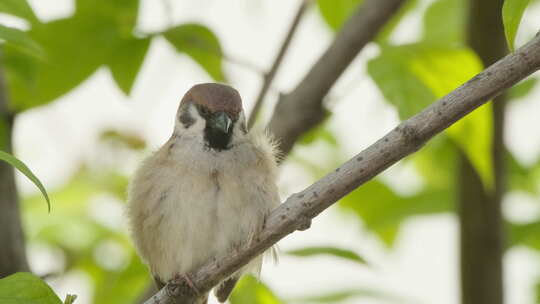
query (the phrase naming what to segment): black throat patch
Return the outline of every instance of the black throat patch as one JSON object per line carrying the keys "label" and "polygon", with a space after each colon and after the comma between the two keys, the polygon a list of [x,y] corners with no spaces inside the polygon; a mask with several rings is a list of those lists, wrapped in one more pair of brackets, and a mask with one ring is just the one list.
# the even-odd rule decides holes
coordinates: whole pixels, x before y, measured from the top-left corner
{"label": "black throat patch", "polygon": [[235,122],[232,122],[231,126],[229,129],[228,133],[224,133],[219,130],[212,128],[207,125],[204,130],[204,138],[208,147],[217,151],[227,150],[231,147],[229,146],[231,140]]}

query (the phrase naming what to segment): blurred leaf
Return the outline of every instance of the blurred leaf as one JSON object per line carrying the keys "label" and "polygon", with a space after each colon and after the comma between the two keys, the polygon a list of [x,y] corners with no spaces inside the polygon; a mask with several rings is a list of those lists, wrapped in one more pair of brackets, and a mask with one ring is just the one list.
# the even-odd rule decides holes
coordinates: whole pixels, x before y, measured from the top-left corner
{"label": "blurred leaf", "polygon": [[32,22],[37,21],[37,18],[33,11],[26,0],[2,0],[0,3],[0,12],[10,14],[27,20]]}
{"label": "blurred leaf", "polygon": [[527,192],[531,194],[536,195],[540,194],[540,160],[531,166],[527,166],[523,165],[507,150],[506,155],[506,160],[508,176],[509,190],[519,190]]}
{"label": "blurred leaf", "polygon": [[8,124],[6,120],[7,120],[5,117],[4,119],[0,119],[0,151],[3,150],[9,150],[8,143],[9,143],[8,138],[10,138],[11,127]]}
{"label": "blurred leaf", "polygon": [[[78,17],[58,20],[32,27],[28,34],[43,47],[47,56],[45,61],[32,60],[28,59],[27,65],[32,64],[33,76],[30,82],[24,80],[20,71],[7,67],[7,80],[11,97],[10,101],[13,108],[17,110],[24,110],[47,103],[59,97],[74,88],[96,71],[99,66],[105,63],[107,57],[118,38],[115,32],[111,30],[110,25],[91,18]],[[12,58],[13,54],[6,49],[6,58]]]}
{"label": "blurred leaf", "polygon": [[90,18],[101,22],[110,24],[115,31],[123,38],[127,38],[131,37],[138,18],[139,0],[76,0],[76,15],[85,18]]}
{"label": "blurred leaf", "polygon": [[[469,48],[442,47],[438,45],[424,44],[414,44],[395,47],[384,48],[379,57],[368,62],[368,71],[383,94],[390,103],[396,105],[401,118],[406,119],[427,106],[437,98],[441,98],[480,72],[482,68],[481,62]],[[460,147],[465,153],[481,177],[484,184],[490,190],[493,182],[492,162],[491,158],[492,124],[491,105],[487,104],[479,108],[449,128],[447,133]],[[437,115],[445,115],[445,113],[437,113]]]}
{"label": "blurred leaf", "polygon": [[229,300],[231,304],[278,304],[283,303],[268,287],[258,280],[252,276],[243,276],[241,280],[237,284],[233,291]]}
{"label": "blurred leaf", "polygon": [[522,81],[508,90],[508,98],[512,100],[522,98],[526,96],[533,90],[535,86],[538,82],[538,78],[537,78],[532,77]]}
{"label": "blurred leaf", "polygon": [[538,283],[537,281],[536,288],[536,302],[539,303],[540,303],[540,280]]}
{"label": "blurred leaf", "polygon": [[22,173],[38,187],[45,199],[47,203],[49,213],[51,207],[49,198],[45,188],[41,182],[25,164],[21,161],[10,154],[0,150],[0,159],[8,163],[17,169]]}
{"label": "blurred leaf", "polygon": [[225,77],[223,73],[222,62],[223,55],[220,43],[216,35],[208,28],[199,24],[183,24],[167,30],[164,34],[164,37],[175,47],[177,51],[185,53],[198,63],[215,81],[224,81]]}
{"label": "blurred leaf", "polygon": [[73,304],[77,298],[77,295],[75,295],[67,294],[65,300],[64,299],[64,304]]}
{"label": "blurred leaf", "polygon": [[100,140],[110,141],[123,144],[132,149],[137,150],[141,150],[146,147],[146,143],[144,139],[134,134],[130,134],[126,132],[121,132],[113,129],[109,129],[102,132],[100,136]]}
{"label": "blurred leaf", "polygon": [[409,302],[400,297],[394,296],[386,292],[372,289],[352,289],[348,290],[344,290],[332,292],[325,294],[310,296],[299,298],[295,298],[290,301],[296,303],[337,303],[354,298],[372,298],[395,303],[409,303]]}
{"label": "blurred leaf", "polygon": [[127,237],[121,232],[97,222],[90,211],[94,198],[108,194],[113,195],[120,199],[125,198],[126,187],[127,183],[125,176],[121,181],[118,174],[105,172],[100,175],[92,174],[87,169],[83,169],[72,178],[69,183],[62,188],[50,193],[51,198],[55,201],[56,211],[45,217],[38,215],[36,208],[36,196],[29,197],[24,200],[24,217],[26,225],[26,231],[30,240],[40,240],[64,249],[68,254],[81,255],[92,255],[91,249],[105,239],[114,238],[118,241],[127,243]]}
{"label": "blurred leaf", "polygon": [[457,166],[456,162],[457,156],[455,146],[446,134],[441,134],[431,140],[419,151],[409,157],[413,161],[418,172],[423,178],[424,182],[427,186],[439,189],[452,189],[454,186]]}
{"label": "blurred leaf", "polygon": [[0,24],[0,42],[2,42],[25,54],[39,58],[41,58],[44,56],[44,52],[41,46],[29,37],[27,33],[18,29],[5,26]]}
{"label": "blurred leaf", "polygon": [[356,9],[364,0],[317,0],[318,7],[322,17],[331,28],[336,31],[340,29],[347,19],[353,14]]}
{"label": "blurred leaf", "polygon": [[286,253],[288,254],[301,257],[308,257],[320,255],[328,255],[341,258],[362,264],[366,264],[366,260],[353,251],[334,247],[307,247],[303,248],[289,251]]}
{"label": "blurred leaf", "polygon": [[94,262],[88,263],[81,268],[88,271],[91,275],[94,281],[95,290],[94,291],[94,302],[101,304],[133,304],[147,286],[150,277],[146,266],[142,264],[135,252],[132,252],[129,263],[126,268],[118,271],[108,271],[95,266]]}
{"label": "blurred leaf", "polygon": [[508,226],[510,226],[508,240],[509,238],[509,246],[524,245],[536,250],[540,250],[540,221],[536,221],[529,223],[523,224],[519,224],[513,223]]}
{"label": "blurred leaf", "polygon": [[448,189],[441,190],[428,188],[418,193],[408,196],[400,196],[387,186],[378,180],[372,180],[357,189],[341,200],[339,206],[359,216],[367,228],[377,234],[388,246],[392,245],[402,222],[407,218],[413,215],[429,214],[452,211],[453,193]]}
{"label": "blurred leaf", "polygon": [[493,189],[494,181],[492,162],[492,115],[492,107],[490,103],[479,107],[464,118],[448,128],[447,132],[450,136],[462,150],[471,162],[481,178],[484,186],[488,190]]}
{"label": "blurred leaf", "polygon": [[435,44],[450,45],[460,45],[464,43],[467,18],[467,3],[463,0],[437,0],[430,5],[426,10],[423,22],[423,41]]}
{"label": "blurred leaf", "polygon": [[62,302],[49,286],[37,276],[29,273],[19,272],[4,278],[0,280],[0,303],[5,304],[61,304]]}
{"label": "blurred leaf", "polygon": [[509,46],[512,51],[515,49],[515,38],[523,15],[525,10],[529,3],[529,0],[505,0],[502,11],[503,22],[505,30],[506,39]]}
{"label": "blurred leaf", "polygon": [[34,84],[37,73],[36,60],[37,58],[35,56],[29,57],[27,53],[20,52],[19,49],[8,44],[6,44],[3,49],[4,52],[3,57],[4,71],[6,74],[9,85],[15,82],[30,86]]}
{"label": "blurred leaf", "polygon": [[126,40],[121,40],[116,47],[109,60],[108,65],[115,81],[122,91],[127,95],[129,95],[144,59],[150,43],[150,38],[140,39],[133,38]]}
{"label": "blurred leaf", "polygon": [[401,119],[409,118],[423,109],[432,102],[436,100],[434,93],[428,88],[421,81],[413,72],[410,68],[407,58],[415,56],[416,51],[414,47],[405,47],[383,48],[381,54],[368,62],[368,72],[387,101],[396,106]]}
{"label": "blurred leaf", "polygon": [[[91,278],[93,285],[93,293],[92,297],[96,303],[105,304],[131,304],[140,294],[147,284],[149,277],[147,268],[143,265],[135,253],[134,249],[125,232],[122,225],[113,225],[101,219],[111,218],[109,212],[109,205],[103,205],[97,204],[104,199],[109,199],[113,196],[120,200],[125,200],[127,178],[115,172],[90,171],[82,168],[67,185],[51,193],[58,211],[47,217],[37,216],[35,208],[35,196],[24,199],[24,220],[29,240],[33,242],[43,242],[61,249],[65,255],[66,265],[65,271],[83,271]],[[112,244],[116,245],[115,251],[99,253],[104,244]],[[103,259],[116,260],[117,265],[108,267],[104,264]],[[116,258],[113,253],[120,254]]]}

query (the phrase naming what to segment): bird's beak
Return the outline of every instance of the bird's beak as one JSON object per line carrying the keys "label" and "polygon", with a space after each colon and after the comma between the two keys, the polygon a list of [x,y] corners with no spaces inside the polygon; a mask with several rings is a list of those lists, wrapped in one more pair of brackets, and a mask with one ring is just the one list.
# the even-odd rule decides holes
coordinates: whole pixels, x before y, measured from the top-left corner
{"label": "bird's beak", "polygon": [[232,124],[232,121],[228,115],[224,112],[217,112],[213,119],[213,126],[218,130],[219,130],[224,133],[228,133],[230,128]]}

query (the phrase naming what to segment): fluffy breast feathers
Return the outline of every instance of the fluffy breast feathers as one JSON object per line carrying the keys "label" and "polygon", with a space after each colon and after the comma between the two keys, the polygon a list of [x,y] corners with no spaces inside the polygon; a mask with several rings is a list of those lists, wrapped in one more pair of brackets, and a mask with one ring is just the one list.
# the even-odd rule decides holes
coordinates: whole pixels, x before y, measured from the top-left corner
{"label": "fluffy breast feathers", "polygon": [[[207,149],[195,137],[175,135],[162,147],[151,156],[146,159],[130,185],[127,210],[131,232],[139,254],[149,266],[152,273],[165,283],[176,275],[188,272],[200,266],[205,262],[229,254],[249,242],[261,229],[268,214],[279,205],[280,201],[276,184],[277,168],[275,142],[263,132],[249,132],[242,140],[235,142],[230,149],[219,152]],[[262,259],[258,258],[248,266],[252,269],[259,270]]]}

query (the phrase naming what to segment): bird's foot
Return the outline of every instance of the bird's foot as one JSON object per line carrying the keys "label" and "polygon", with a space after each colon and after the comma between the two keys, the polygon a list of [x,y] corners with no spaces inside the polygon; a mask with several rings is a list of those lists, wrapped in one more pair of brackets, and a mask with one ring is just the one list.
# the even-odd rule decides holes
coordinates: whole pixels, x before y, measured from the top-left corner
{"label": "bird's foot", "polygon": [[201,294],[200,293],[198,289],[193,282],[187,273],[185,274],[179,274],[175,275],[174,280],[177,281],[181,282],[182,280],[186,282],[186,283],[192,290],[197,296]]}

